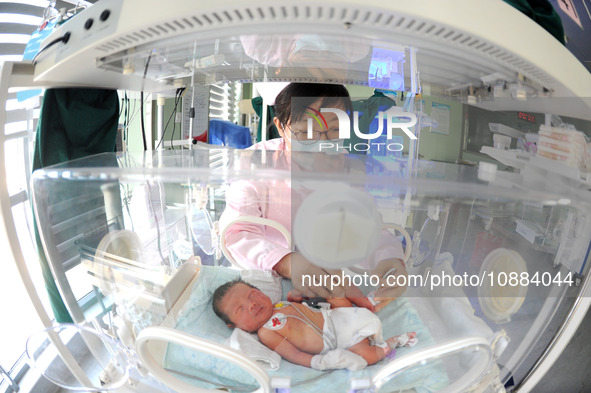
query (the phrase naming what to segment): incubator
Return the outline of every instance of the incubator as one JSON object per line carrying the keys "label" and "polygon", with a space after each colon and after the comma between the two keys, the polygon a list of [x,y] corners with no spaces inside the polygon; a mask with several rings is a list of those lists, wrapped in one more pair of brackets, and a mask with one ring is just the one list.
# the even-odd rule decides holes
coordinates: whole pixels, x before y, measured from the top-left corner
{"label": "incubator", "polygon": [[[549,342],[546,327],[564,314],[579,290],[591,233],[588,201],[585,190],[528,189],[520,185],[520,174],[499,172],[492,181],[480,181],[477,168],[421,161],[411,170],[403,165],[394,171],[372,156],[276,151],[248,151],[236,149],[197,149],[177,151],[104,154],[37,171],[33,183],[35,205],[43,238],[59,286],[76,323],[93,322],[138,354],[130,359],[176,389],[217,386],[240,390],[270,383],[267,376],[289,378],[293,391],[322,391],[326,382],[346,391],[349,378],[364,378],[385,391],[413,390],[465,391],[483,381],[499,390],[507,376],[518,374],[525,360]],[[368,256],[380,252],[380,231],[388,231],[391,243],[402,242],[406,249],[407,282],[390,283],[408,286],[405,295],[379,312],[385,336],[415,331],[420,341],[415,347],[398,349],[395,358],[353,373],[339,369],[326,374],[281,360],[279,368],[265,370],[269,361],[255,362],[240,351],[224,356],[233,333],[211,310],[211,294],[216,287],[241,275],[276,294],[277,302],[285,297],[290,283],[239,264],[225,245],[226,232],[239,221],[244,231],[280,232],[287,247],[300,251],[310,260],[324,266],[344,268],[339,280],[348,278],[368,294],[372,289],[371,269],[363,265]],[[289,230],[279,222],[267,223],[264,218],[245,215],[216,228],[229,193],[244,184],[267,192],[249,195],[244,203],[276,209],[286,204],[291,216]],[[66,271],[67,261],[75,257],[78,266]],[[330,286],[336,278],[332,277],[322,285]],[[214,258],[225,253],[229,258]]]}
{"label": "incubator", "polygon": [[[125,389],[149,392],[201,392],[206,390],[322,392],[331,391],[431,392],[503,392],[514,383],[528,391],[565,345],[588,305],[591,210],[584,138],[578,133],[577,162],[568,165],[512,146],[505,126],[489,122],[497,132],[482,149],[480,166],[420,159],[420,144],[437,143],[429,134],[457,135],[458,152],[470,142],[468,124],[449,123],[449,105],[424,105],[426,95],[457,102],[461,112],[473,107],[495,114],[510,111],[547,114],[543,132],[564,136],[565,128],[552,122],[552,114],[589,124],[591,77],[569,52],[527,17],[502,2],[479,1],[415,2],[408,4],[273,1],[209,3],[102,0],[56,30],[47,43],[69,34],[67,42],[41,52],[34,66],[34,82],[56,87],[75,85],[158,92],[217,83],[286,82],[320,82],[369,87],[396,98],[394,109],[380,108],[375,120],[358,132],[362,119],[352,120],[346,140],[350,153],[249,150],[193,145],[177,150],[106,153],[38,170],[32,178],[32,197],[39,233],[54,278],[75,325],[49,328],[30,339],[27,355],[48,379],[66,388],[90,391]],[[405,288],[402,295],[377,312],[385,338],[415,331],[419,343],[361,370],[317,371],[278,358],[248,333],[243,338],[214,314],[211,304],[215,288],[238,277],[258,287],[276,303],[285,300],[295,283],[257,268],[229,240],[243,231],[258,239],[269,239],[289,252],[297,252],[316,265],[339,274],[310,278],[309,284],[326,288],[347,281],[375,304],[382,300],[374,295],[385,286]],[[393,257],[403,261],[407,274],[392,270],[376,277],[376,265]],[[234,207],[238,197],[243,214],[229,217],[223,213]],[[261,209],[283,212],[280,220],[269,220]],[[511,168],[500,171],[486,155]],[[502,28],[492,15],[505,17]]]}

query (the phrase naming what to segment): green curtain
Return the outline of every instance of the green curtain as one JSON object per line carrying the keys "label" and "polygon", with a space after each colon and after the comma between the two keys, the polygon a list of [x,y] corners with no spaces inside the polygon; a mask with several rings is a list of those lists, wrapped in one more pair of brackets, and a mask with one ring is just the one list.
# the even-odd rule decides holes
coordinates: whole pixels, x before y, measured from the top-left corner
{"label": "green curtain", "polygon": [[[353,110],[361,113],[359,120],[359,129],[362,133],[366,134],[370,132],[370,125],[380,110],[384,111],[396,105],[395,101],[385,95],[378,90],[374,90],[374,94],[369,98],[352,102]],[[368,141],[361,138],[352,132],[350,139],[344,141],[345,145],[361,143],[365,143]],[[366,154],[365,151],[358,152],[352,149],[351,154]],[[372,134],[375,130],[371,130]]]}
{"label": "green curtain", "polygon": [[[273,106],[267,106],[267,128],[265,131],[267,140],[278,138],[282,137],[273,123],[273,119],[275,116],[275,111]],[[253,108],[258,116],[262,119],[262,109],[263,101],[262,97],[254,97],[251,101]],[[262,123],[263,122],[259,121],[257,131],[257,142],[260,142],[262,139]]]}
{"label": "green curtain", "polygon": [[565,36],[562,21],[560,17],[548,0],[503,0],[507,3],[511,5],[532,19],[551,34],[563,44],[565,44]]}
{"label": "green curtain", "polygon": [[361,132],[368,133],[370,125],[380,110],[384,111],[396,105],[395,101],[384,95],[381,91],[374,90],[374,94],[369,98],[352,102],[353,110],[361,112],[362,114],[359,119],[359,127]]}
{"label": "green curtain", "polygon": [[[115,151],[119,114],[119,100],[116,90],[90,89],[68,89],[49,89],[45,91],[36,133],[36,139],[33,162],[33,170],[75,159],[95,154]],[[53,278],[35,225],[34,231],[36,238],[38,252],[45,284],[56,321],[62,323],[73,322],[66,308]]]}

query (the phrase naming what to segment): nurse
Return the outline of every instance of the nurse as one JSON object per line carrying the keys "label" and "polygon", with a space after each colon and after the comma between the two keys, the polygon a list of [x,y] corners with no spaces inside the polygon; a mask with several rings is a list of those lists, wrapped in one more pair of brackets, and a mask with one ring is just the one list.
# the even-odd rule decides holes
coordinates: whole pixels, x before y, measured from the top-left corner
{"label": "nurse", "polygon": [[[325,281],[328,275],[343,275],[340,270],[322,268],[315,265],[298,252],[290,249],[284,236],[276,229],[265,225],[238,221],[227,229],[225,237],[226,247],[235,261],[243,267],[274,272],[282,277],[291,279],[296,294],[308,297],[346,297],[359,306],[378,311],[388,303],[404,293],[407,287],[395,285],[398,281],[407,282],[387,276],[406,275],[402,246],[396,238],[385,235],[370,261],[366,261],[371,273],[381,279],[372,302],[363,296],[360,289],[345,282],[335,286],[306,285],[306,283]],[[291,83],[280,92],[275,101],[275,117],[273,121],[282,137],[255,144],[250,149],[275,150],[274,159],[275,166],[292,171],[322,169],[326,173],[328,164],[339,167],[338,163],[344,161],[343,155],[306,154],[297,156],[291,151],[326,151],[325,148],[341,152],[342,142],[339,138],[337,114],[322,112],[325,122],[320,128],[314,119],[314,132],[308,132],[308,119],[319,113],[322,108],[336,108],[350,113],[352,106],[348,92],[343,85],[303,83]],[[305,196],[291,187],[290,178],[283,181],[262,182],[254,181],[240,181],[233,183],[226,193],[226,208],[220,219],[221,229],[242,216],[261,217],[275,221],[290,231],[292,226],[292,217]],[[318,280],[303,280],[303,276],[316,276]]]}

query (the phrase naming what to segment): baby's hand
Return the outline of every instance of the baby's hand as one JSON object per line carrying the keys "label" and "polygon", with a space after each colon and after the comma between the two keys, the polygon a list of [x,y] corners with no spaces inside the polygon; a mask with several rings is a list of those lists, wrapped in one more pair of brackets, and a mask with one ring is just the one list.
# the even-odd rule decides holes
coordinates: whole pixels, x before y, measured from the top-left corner
{"label": "baby's hand", "polygon": [[290,302],[292,302],[301,303],[304,299],[303,295],[298,291],[296,290],[292,290],[288,292],[287,296],[287,300]]}
{"label": "baby's hand", "polygon": [[377,303],[376,302],[372,302],[370,298],[366,297],[356,297],[352,298],[348,298],[351,302],[352,303],[359,307],[363,307],[373,312],[376,312],[375,307]]}

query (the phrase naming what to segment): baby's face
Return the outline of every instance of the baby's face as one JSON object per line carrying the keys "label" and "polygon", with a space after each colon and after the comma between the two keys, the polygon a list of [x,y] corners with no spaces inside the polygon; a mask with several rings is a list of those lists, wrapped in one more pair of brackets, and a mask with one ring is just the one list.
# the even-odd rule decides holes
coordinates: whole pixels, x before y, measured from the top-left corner
{"label": "baby's face", "polygon": [[273,313],[273,306],[270,298],[257,289],[241,283],[239,283],[230,288],[221,301],[220,310],[225,313],[236,327],[249,332],[257,331],[261,327],[269,320]]}

